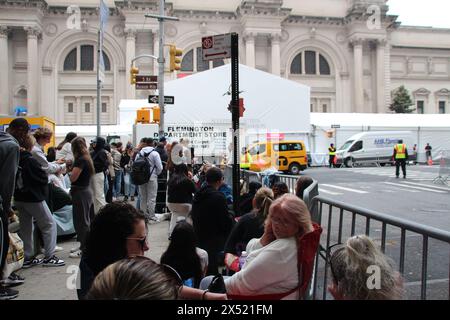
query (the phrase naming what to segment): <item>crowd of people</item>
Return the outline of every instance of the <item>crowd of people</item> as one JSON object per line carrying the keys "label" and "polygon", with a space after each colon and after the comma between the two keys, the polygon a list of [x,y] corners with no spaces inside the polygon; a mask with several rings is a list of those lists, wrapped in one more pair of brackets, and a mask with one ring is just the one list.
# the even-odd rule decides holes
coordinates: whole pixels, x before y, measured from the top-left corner
{"label": "crowd of people", "polygon": [[[248,192],[242,191],[238,212],[233,211],[233,198],[230,186],[225,183],[223,171],[214,165],[206,164],[196,172],[187,160],[186,147],[176,142],[168,143],[164,137],[158,140],[143,138],[137,146],[127,143],[124,149],[121,142],[107,144],[104,138],[98,136],[88,144],[84,138],[70,132],[56,148],[44,151],[53,134],[49,129],[41,128],[32,133],[26,120],[18,117],[10,125],[7,133],[0,132],[0,195],[3,244],[0,272],[4,270],[6,254],[9,248],[8,222],[16,218],[20,223],[19,235],[24,245],[23,269],[35,266],[58,267],[65,265],[65,261],[54,254],[60,249],[56,244],[58,231],[63,224],[63,214],[69,215],[80,246],[71,249],[70,258],[80,258],[78,299],[158,299],[163,300],[186,299],[206,299],[211,300],[256,298],[263,299],[303,299],[312,274],[314,259],[319,246],[321,227],[313,222],[308,208],[302,199],[304,191],[314,181],[305,175],[299,178],[293,195],[284,182],[276,182],[269,189],[256,182],[249,183]],[[350,239],[329,255],[332,278],[329,290],[335,299],[399,299],[402,295],[402,279],[394,270],[393,264],[367,236],[357,236]],[[169,244],[159,263],[147,258],[149,226],[164,219],[170,220],[168,231]],[[17,274],[3,272],[0,290],[0,299],[13,299],[19,292],[9,287],[26,281]],[[369,290],[366,285],[366,268],[372,264],[381,267],[382,290]],[[214,292],[210,289],[213,277],[224,273],[225,292]],[[243,263],[232,269],[226,261],[237,261],[241,255]],[[44,257],[39,258],[42,245]]]}

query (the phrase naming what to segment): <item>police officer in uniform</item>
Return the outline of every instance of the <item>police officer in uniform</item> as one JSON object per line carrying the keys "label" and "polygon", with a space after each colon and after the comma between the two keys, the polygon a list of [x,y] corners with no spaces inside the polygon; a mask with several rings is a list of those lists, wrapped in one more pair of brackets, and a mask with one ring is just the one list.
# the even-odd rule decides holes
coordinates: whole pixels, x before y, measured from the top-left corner
{"label": "police officer in uniform", "polygon": [[329,154],[329,168],[334,167],[336,167],[335,163],[336,149],[334,146],[334,144],[330,144],[330,147],[328,148]]}
{"label": "police officer in uniform", "polygon": [[408,159],[408,154],[406,146],[403,142],[403,140],[399,140],[397,144],[394,147],[394,152],[393,157],[395,161],[396,169],[396,178],[399,178],[399,171],[401,165],[403,176],[403,178],[406,178],[406,162]]}

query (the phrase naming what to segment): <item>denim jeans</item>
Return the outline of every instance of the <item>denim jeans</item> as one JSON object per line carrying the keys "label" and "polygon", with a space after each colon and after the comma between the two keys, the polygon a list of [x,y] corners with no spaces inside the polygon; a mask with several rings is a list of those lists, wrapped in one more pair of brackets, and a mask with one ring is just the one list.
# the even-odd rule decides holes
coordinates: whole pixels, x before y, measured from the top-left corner
{"label": "denim jeans", "polygon": [[124,195],[130,197],[135,195],[136,187],[133,183],[132,183],[130,174],[129,172],[125,172],[124,175]]}
{"label": "denim jeans", "polygon": [[121,187],[123,171],[122,169],[118,170],[115,170],[115,175],[113,189],[113,197],[117,197],[120,196],[121,192]]}

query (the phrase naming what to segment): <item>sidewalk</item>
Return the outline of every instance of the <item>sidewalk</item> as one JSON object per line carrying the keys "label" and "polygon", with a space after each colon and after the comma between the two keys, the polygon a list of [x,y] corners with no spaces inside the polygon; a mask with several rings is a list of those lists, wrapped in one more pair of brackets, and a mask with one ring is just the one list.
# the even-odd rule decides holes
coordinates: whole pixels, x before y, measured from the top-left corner
{"label": "sidewalk", "polygon": [[[46,268],[40,266],[36,266],[29,269],[21,270],[16,272],[27,279],[23,285],[13,288],[19,290],[19,297],[15,300],[72,300],[77,299],[76,290],[70,288],[75,284],[74,275],[78,267],[79,259],[73,259],[69,258],[69,252],[71,248],[75,247],[77,243],[74,239],[58,242],[58,246],[64,247],[64,251],[55,253],[59,258],[65,260],[66,264],[64,267]],[[150,249],[145,255],[158,262],[162,254],[166,249],[168,245],[167,232],[168,234],[169,221],[164,221],[157,224],[149,225],[149,230],[148,241]]]}

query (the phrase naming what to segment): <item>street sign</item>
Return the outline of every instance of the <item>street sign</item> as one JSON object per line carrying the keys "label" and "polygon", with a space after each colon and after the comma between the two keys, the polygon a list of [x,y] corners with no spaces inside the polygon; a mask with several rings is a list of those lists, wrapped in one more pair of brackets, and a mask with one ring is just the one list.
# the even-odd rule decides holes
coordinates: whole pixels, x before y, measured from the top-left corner
{"label": "street sign", "polygon": [[331,128],[336,129],[340,128],[340,125],[331,125]]}
{"label": "street sign", "polygon": [[136,75],[136,83],[151,83],[159,81],[157,76],[149,75]]}
{"label": "street sign", "polygon": [[157,83],[136,83],[135,88],[137,90],[156,90],[157,88]]}
{"label": "street sign", "polygon": [[223,35],[210,36],[202,38],[202,52],[203,60],[207,60],[224,59],[231,57],[231,34],[221,34]]}
{"label": "street sign", "polygon": [[[159,96],[157,95],[149,95],[148,100],[149,103],[158,104],[159,102]],[[164,104],[174,104],[174,96],[164,96]]]}

